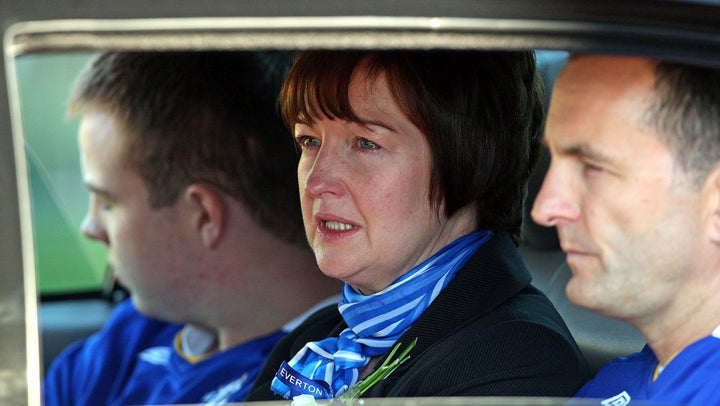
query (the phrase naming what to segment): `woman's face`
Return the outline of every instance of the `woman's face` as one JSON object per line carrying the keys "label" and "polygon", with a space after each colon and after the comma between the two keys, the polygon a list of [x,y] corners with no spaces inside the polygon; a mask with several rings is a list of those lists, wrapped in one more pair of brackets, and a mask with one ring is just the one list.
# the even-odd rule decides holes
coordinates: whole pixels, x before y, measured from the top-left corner
{"label": "woman's face", "polygon": [[323,117],[311,125],[297,124],[294,133],[302,151],[298,172],[302,209],[307,237],[314,251],[320,268],[326,275],[344,280],[366,295],[379,292],[409,270],[458,237],[473,230],[472,215],[464,214],[448,219],[440,211],[432,209],[429,197],[431,152],[425,136],[405,115],[392,96],[384,73],[373,80],[367,80],[366,71],[361,64],[354,74],[349,87],[349,101],[360,122],[353,122]]}

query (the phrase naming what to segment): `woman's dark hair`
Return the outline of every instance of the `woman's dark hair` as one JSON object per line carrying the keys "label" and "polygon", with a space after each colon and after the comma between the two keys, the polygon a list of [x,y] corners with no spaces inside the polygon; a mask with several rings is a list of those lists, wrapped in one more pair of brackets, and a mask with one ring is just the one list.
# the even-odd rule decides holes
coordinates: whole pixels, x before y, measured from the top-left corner
{"label": "woman's dark hair", "polygon": [[406,115],[425,135],[432,151],[432,162],[429,200],[437,207],[444,202],[445,214],[449,217],[461,209],[472,206],[477,209],[478,228],[511,233],[515,241],[519,243],[526,184],[537,154],[544,113],[543,102],[544,86],[535,68],[535,58],[532,52],[423,51],[363,52],[309,51],[299,54],[281,91],[280,102],[284,120],[291,128],[297,123],[310,123],[322,117],[359,122],[349,103],[348,92],[350,82],[359,65],[369,69],[368,80],[373,80],[381,73],[385,74],[392,94]]}

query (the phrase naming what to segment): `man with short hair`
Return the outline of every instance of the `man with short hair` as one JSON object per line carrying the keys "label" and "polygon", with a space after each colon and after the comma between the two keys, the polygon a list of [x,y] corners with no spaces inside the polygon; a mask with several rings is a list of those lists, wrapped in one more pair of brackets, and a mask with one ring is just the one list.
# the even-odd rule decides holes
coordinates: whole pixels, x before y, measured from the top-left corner
{"label": "man with short hair", "polygon": [[298,158],[291,139],[274,109],[285,61],[261,53],[203,52],[179,52],[163,53],[124,52],[100,54],[80,75],[70,101],[70,113],[82,115],[79,136],[83,176],[90,193],[90,205],[81,229],[85,235],[106,245],[110,264],[119,282],[129,290],[132,299],[121,303],[102,331],[68,348],[50,368],[43,386],[46,405],[212,403],[243,400],[269,350],[301,319],[300,314],[340,291],[340,285],[320,272],[305,239],[296,181],[293,176]]}
{"label": "man with short hair", "polygon": [[556,81],[547,118],[545,139],[552,156],[551,165],[533,208],[533,219],[546,226],[556,226],[572,275],[566,290],[571,302],[603,315],[627,321],[642,333],[648,344],[641,352],[617,359],[603,368],[576,396],[605,399],[603,404],[624,405],[634,400],[697,405],[720,404],[720,188],[720,70],[634,57],[580,55],[572,57]]}

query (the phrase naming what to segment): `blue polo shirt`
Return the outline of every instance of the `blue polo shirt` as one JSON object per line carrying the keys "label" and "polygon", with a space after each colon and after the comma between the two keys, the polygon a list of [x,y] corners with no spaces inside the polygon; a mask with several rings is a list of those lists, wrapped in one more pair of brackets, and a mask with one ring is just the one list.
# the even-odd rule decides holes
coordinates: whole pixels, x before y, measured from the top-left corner
{"label": "blue polo shirt", "polygon": [[596,377],[585,384],[575,396],[577,398],[602,398],[607,405],[622,406],[629,404],[633,401],[652,402],[667,404],[698,405],[720,405],[720,326],[713,334],[690,345],[673,358],[654,382],[652,378],[659,361],[647,344],[640,352],[614,360],[599,371]]}

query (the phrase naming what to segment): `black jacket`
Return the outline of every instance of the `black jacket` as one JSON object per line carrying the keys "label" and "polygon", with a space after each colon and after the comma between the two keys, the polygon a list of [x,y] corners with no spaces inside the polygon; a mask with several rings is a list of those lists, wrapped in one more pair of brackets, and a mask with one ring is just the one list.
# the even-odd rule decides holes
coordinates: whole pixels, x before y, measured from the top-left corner
{"label": "black jacket", "polygon": [[[544,294],[530,285],[531,277],[508,234],[498,234],[484,244],[457,273],[449,284],[399,340],[404,348],[415,338],[419,338],[410,358],[385,380],[372,387],[363,397],[488,396],[572,396],[588,378],[588,368],[581,352],[559,314]],[[270,391],[270,383],[282,361],[287,361],[308,342],[338,335],[347,326],[334,305],[317,312],[274,347],[245,401],[283,399]]]}

